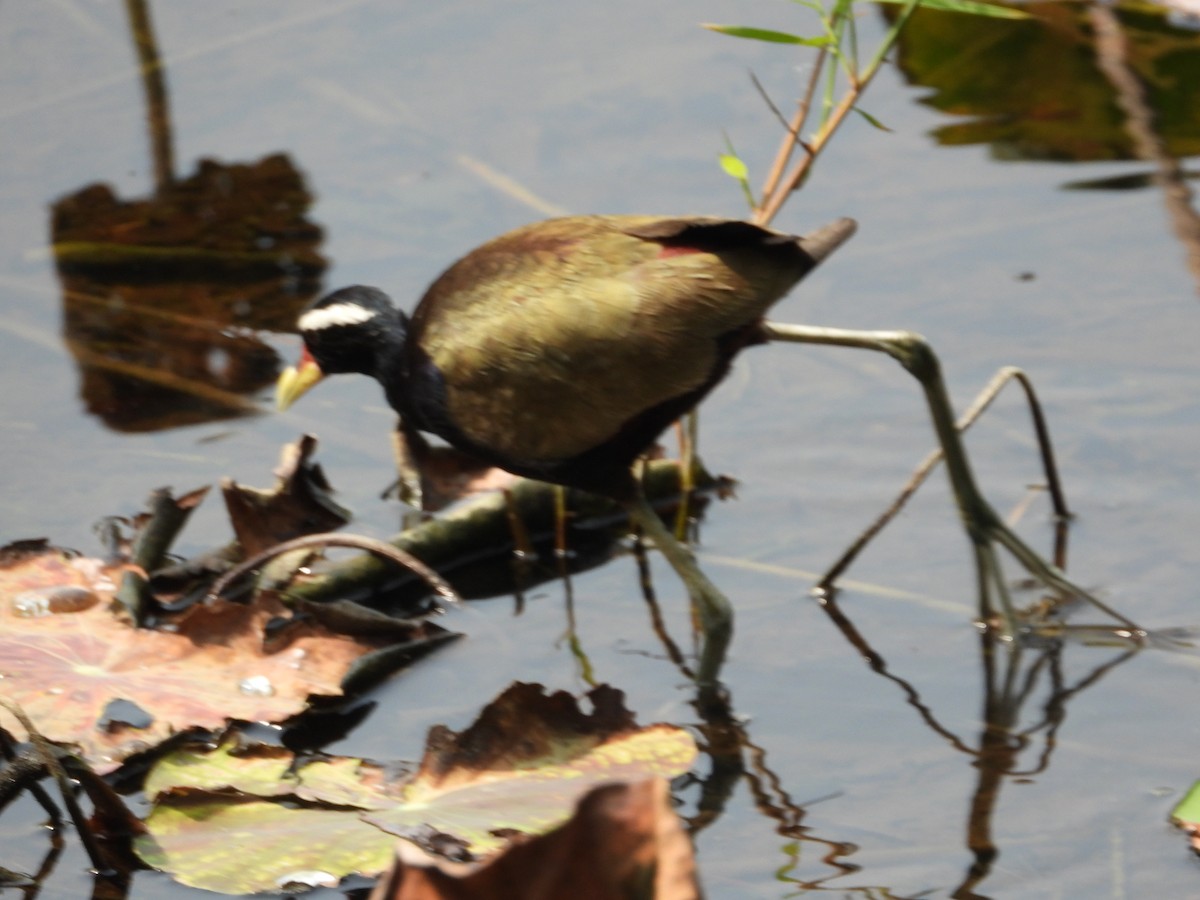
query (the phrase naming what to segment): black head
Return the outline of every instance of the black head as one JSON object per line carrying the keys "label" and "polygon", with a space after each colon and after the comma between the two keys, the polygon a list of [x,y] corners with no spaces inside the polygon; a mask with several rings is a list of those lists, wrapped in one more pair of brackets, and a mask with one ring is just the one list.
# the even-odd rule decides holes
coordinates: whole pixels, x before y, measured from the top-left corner
{"label": "black head", "polygon": [[337,291],[319,300],[300,316],[297,326],[306,347],[297,365],[282,372],[276,387],[276,405],[283,411],[327,375],[341,373],[362,373],[377,379],[387,390],[389,399],[402,389],[403,355],[407,332],[407,317],[393,306],[387,295],[375,288],[354,285]]}
{"label": "black head", "polygon": [[403,346],[407,329],[407,317],[395,307],[388,296],[376,288],[364,286],[351,286],[336,291],[315,302],[298,319],[298,329],[309,354],[324,375],[343,373],[358,373],[377,376],[385,360],[397,354]]}

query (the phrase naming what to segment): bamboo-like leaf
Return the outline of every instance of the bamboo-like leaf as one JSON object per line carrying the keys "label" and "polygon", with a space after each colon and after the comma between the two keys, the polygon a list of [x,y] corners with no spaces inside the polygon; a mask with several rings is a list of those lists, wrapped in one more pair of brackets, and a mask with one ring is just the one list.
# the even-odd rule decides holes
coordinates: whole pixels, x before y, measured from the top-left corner
{"label": "bamboo-like leaf", "polygon": [[876,118],[861,108],[855,105],[852,110],[861,116],[873,126],[878,129],[890,133],[893,131]]}
{"label": "bamboo-like leaf", "polygon": [[878,46],[874,56],[860,74],[861,84],[865,86],[874,76],[882,64],[888,53],[897,41],[901,32],[912,15],[921,4],[921,0],[902,0],[902,9]]}
{"label": "bamboo-like leaf", "polygon": [[832,20],[837,21],[843,19],[847,19],[852,17],[852,12],[853,0],[836,0],[831,15]]}
{"label": "bamboo-like leaf", "polygon": [[702,27],[715,32],[741,38],[777,43],[817,47],[826,45],[830,42],[826,36],[809,37],[778,31],[745,26],[720,25],[711,23],[704,23]]}
{"label": "bamboo-like leaf", "polygon": [[[1027,13],[1018,9],[991,3],[979,2],[975,0],[920,0],[920,8],[990,17],[1013,19],[1024,19],[1032,17]],[[901,5],[905,4],[908,0],[873,0],[873,2]]]}

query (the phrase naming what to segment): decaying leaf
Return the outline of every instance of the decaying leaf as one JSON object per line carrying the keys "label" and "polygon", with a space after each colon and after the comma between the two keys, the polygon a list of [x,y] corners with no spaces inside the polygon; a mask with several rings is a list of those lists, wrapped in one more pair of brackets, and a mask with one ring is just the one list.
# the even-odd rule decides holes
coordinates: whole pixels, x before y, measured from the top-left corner
{"label": "decaying leaf", "polygon": [[583,797],[569,821],[544,835],[516,844],[483,865],[446,864],[406,842],[399,845],[396,863],[371,894],[371,900],[503,900],[519,895],[524,900],[665,900],[694,900],[700,896],[692,845],[672,805],[668,784],[663,778],[595,788]]}
{"label": "decaying leaf", "polygon": [[125,571],[116,598],[137,625],[145,624],[155,607],[147,573],[163,564],[171,545],[194,511],[207,496],[208,488],[203,487],[176,498],[169,488],[160,488],[152,492],[148,502],[148,510],[133,519],[133,533],[126,539],[113,519],[108,520],[112,527],[109,532],[119,543],[127,546],[126,557],[132,565]]}
{"label": "decaying leaf", "polygon": [[224,893],[238,894],[274,890],[293,883],[335,883],[348,873],[379,874],[392,858],[396,839],[362,821],[362,810],[398,802],[400,789],[377,764],[349,758],[316,759],[299,766],[289,750],[258,746],[240,750],[231,742],[213,750],[182,749],[159,760],[146,779],[145,792],[156,804],[146,823],[151,834],[136,841],[135,849],[146,863],[169,872],[182,883]]}
{"label": "decaying leaf", "polygon": [[8,614],[20,618],[35,618],[58,613],[75,612],[87,609],[111,597],[116,588],[115,582],[124,567],[119,564],[112,565],[52,546],[44,539],[15,541],[0,549],[0,615]]}
{"label": "decaying leaf", "polygon": [[[302,711],[311,695],[340,696],[343,676],[365,655],[397,641],[395,633],[379,638],[347,637],[309,621],[285,630],[266,645],[267,624],[288,612],[270,597],[247,606],[222,602],[191,609],[167,630],[137,629],[111,610],[112,579],[94,563],[48,549],[0,571],[0,694],[23,708],[47,738],[74,746],[100,772],[112,771],[131,754],[149,748],[182,729],[222,727],[228,718],[276,722]],[[431,625],[413,627],[412,639],[436,638],[445,631]],[[0,724],[20,735],[24,731],[6,714],[0,713]]]}
{"label": "decaying leaf", "polygon": [[507,832],[542,833],[562,822],[582,792],[600,783],[640,780],[651,775],[673,776],[687,770],[696,755],[695,744],[687,733],[669,724],[637,728],[622,702],[622,692],[604,685],[588,693],[595,711],[584,714],[573,696],[561,691],[545,697],[539,685],[516,683],[486,708],[475,723],[459,735],[439,726],[431,730],[420,770],[405,792],[405,804],[370,816],[370,821],[400,836],[420,839],[430,829],[454,836],[471,856],[483,856],[502,848]]}
{"label": "decaying leaf", "polygon": [[[589,693],[594,712],[584,713],[573,696],[560,692],[547,696],[541,686],[517,683],[488,706],[473,725],[457,736],[443,727],[432,728],[422,766],[410,780],[393,777],[385,767],[355,759],[333,758],[299,762],[279,748],[238,748],[228,743],[215,750],[182,749],[160,760],[147,779],[146,792],[156,804],[147,824],[151,833],[137,842],[137,851],[148,864],[166,870],[183,883],[228,894],[271,890],[319,874],[332,883],[350,873],[377,875],[392,861],[396,834],[403,834],[418,847],[462,859],[480,859],[562,824],[583,794],[597,785],[675,776],[688,770],[697,754],[688,732],[668,725],[636,726],[615,688],[601,687]],[[634,858],[640,867],[646,854],[639,850]]]}
{"label": "decaying leaf", "polygon": [[222,479],[221,487],[234,531],[245,556],[252,556],[276,544],[301,535],[330,531],[350,522],[351,514],[332,499],[333,491],[320,465],[311,460],[318,442],[313,435],[304,435],[297,442],[283,446],[279,466],[275,469],[276,484],[271,490],[261,490],[239,485],[230,479]]}

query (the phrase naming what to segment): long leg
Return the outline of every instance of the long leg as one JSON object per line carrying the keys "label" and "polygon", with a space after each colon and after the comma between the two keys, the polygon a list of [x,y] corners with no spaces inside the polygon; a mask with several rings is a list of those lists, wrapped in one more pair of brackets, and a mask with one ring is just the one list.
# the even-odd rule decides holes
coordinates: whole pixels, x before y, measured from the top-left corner
{"label": "long leg", "polygon": [[632,519],[642,530],[644,536],[650,538],[684,582],[696,606],[703,635],[703,642],[696,677],[700,689],[715,688],[722,663],[732,635],[733,616],[731,604],[721,591],[703,574],[690,551],[677,541],[673,534],[662,522],[639,488],[637,496],[626,505]]}
{"label": "long leg", "polygon": [[[1058,521],[1054,562],[1061,568],[1065,553],[1063,525],[1071,516],[1063,493],[1052,446],[1039,399],[1028,376],[1017,367],[1007,366],[999,370],[956,421],[956,428],[960,434],[965,433],[991,404],[1010,381],[1015,381],[1025,394],[1038,443],[1046,485]],[[816,586],[819,592],[828,591],[867,546],[903,509],[944,455],[939,445],[922,460],[892,503],[884,510],[822,575]]]}
{"label": "long leg", "polygon": [[422,463],[429,451],[429,444],[420,433],[398,421],[392,435],[394,459],[397,467],[398,477],[394,485],[382,494],[386,499],[393,490],[401,501],[412,506],[420,513],[424,508],[424,488],[422,478]]}
{"label": "long leg", "polygon": [[[924,392],[936,435],[943,452],[947,472],[968,537],[977,549],[989,553],[993,542],[1007,549],[1028,572],[1048,587],[1067,595],[1084,599],[1138,635],[1143,632],[1136,624],[1069,580],[1062,571],[1043,559],[1006,525],[979,490],[958,430],[938,359],[930,345],[921,335],[906,331],[863,331],[765,322],[764,331],[770,340],[851,347],[886,353],[919,381]],[[1016,624],[1006,612],[1007,627],[1011,633]]]}

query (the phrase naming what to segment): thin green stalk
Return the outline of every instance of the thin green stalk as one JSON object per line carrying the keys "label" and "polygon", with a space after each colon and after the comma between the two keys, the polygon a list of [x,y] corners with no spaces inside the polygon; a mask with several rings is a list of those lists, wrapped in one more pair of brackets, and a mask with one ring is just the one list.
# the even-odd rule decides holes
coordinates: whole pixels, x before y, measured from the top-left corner
{"label": "thin green stalk", "polygon": [[863,89],[874,76],[882,64],[887,55],[898,40],[901,32],[911,16],[920,4],[921,0],[910,0],[905,5],[896,21],[884,37],[874,56],[861,76],[861,85]]}

